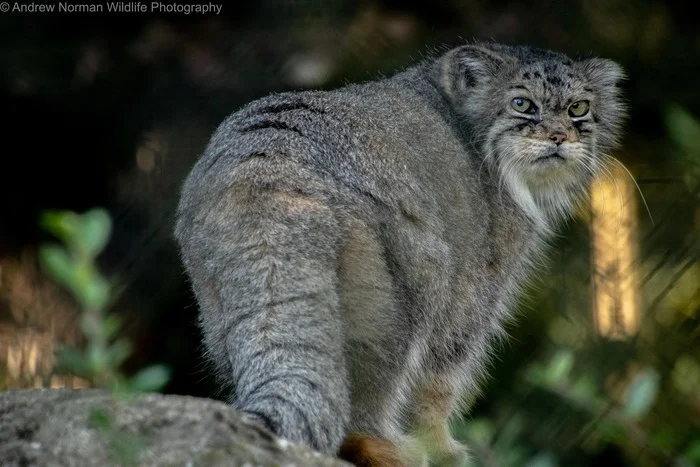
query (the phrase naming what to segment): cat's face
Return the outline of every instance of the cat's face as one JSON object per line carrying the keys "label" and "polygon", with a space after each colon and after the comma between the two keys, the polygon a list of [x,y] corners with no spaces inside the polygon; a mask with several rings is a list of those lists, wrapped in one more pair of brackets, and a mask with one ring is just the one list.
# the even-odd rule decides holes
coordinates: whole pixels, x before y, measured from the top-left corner
{"label": "cat's face", "polygon": [[529,61],[518,60],[514,66],[505,68],[484,91],[488,92],[494,109],[493,122],[484,148],[497,162],[503,172],[514,171],[534,187],[579,184],[597,171],[605,155],[617,138],[616,126],[620,120],[620,105],[610,101],[617,88],[607,75],[608,82],[596,82],[596,77],[591,78],[591,67],[603,67],[605,73],[621,75],[612,62],[576,62],[563,58],[540,59]]}
{"label": "cat's face", "polygon": [[[473,142],[488,165],[495,169],[515,197],[532,199],[515,199],[520,202],[535,204],[544,199],[556,210],[569,209],[574,197],[582,194],[588,182],[601,168],[607,153],[618,143],[624,112],[617,85],[623,77],[622,69],[613,61],[602,59],[575,61],[554,52],[523,47],[511,47],[499,45],[466,46],[454,52],[453,67],[448,75],[450,87],[448,92],[460,115],[469,126]],[[552,197],[562,197],[561,204],[554,207]]]}

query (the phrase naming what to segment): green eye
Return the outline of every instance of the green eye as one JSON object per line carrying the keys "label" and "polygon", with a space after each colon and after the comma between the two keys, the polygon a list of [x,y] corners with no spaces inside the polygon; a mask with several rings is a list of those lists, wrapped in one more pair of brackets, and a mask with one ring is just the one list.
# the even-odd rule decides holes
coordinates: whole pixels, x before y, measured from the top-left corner
{"label": "green eye", "polygon": [[571,117],[581,117],[587,114],[589,110],[589,105],[588,101],[577,101],[570,105],[568,112]]}
{"label": "green eye", "polygon": [[524,98],[514,98],[511,104],[514,109],[519,112],[524,113],[534,113],[536,108],[531,100]]}

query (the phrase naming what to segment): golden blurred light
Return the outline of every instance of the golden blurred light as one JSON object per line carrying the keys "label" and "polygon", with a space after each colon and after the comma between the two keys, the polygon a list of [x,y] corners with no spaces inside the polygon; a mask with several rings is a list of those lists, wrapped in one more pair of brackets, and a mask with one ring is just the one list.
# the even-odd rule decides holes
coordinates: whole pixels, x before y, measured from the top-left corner
{"label": "golden blurred light", "polygon": [[591,185],[592,211],[591,233],[592,239],[593,291],[594,289],[593,314],[597,330],[600,335],[612,339],[623,339],[638,332],[640,321],[640,299],[638,285],[638,262],[637,225],[634,181],[622,167],[614,166],[609,168],[611,176],[600,177]]}

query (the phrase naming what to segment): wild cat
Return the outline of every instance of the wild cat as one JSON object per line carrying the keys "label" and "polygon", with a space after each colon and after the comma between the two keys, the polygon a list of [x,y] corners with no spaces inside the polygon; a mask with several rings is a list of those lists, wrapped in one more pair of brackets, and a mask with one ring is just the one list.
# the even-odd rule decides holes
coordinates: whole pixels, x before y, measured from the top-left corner
{"label": "wild cat", "polygon": [[459,462],[467,451],[450,436],[448,420],[459,408],[462,394],[477,394],[494,341],[503,335],[503,323],[557,228],[586,196],[589,182],[602,168],[606,155],[619,144],[625,112],[619,85],[625,74],[616,62],[601,58],[573,59],[553,51],[492,43],[461,45],[385,78],[328,91],[285,92],[259,99],[232,113],[218,128],[182,186],[175,233],[199,308],[205,347],[221,383],[231,389],[231,404],[282,437],[366,466],[418,465],[428,462]]}

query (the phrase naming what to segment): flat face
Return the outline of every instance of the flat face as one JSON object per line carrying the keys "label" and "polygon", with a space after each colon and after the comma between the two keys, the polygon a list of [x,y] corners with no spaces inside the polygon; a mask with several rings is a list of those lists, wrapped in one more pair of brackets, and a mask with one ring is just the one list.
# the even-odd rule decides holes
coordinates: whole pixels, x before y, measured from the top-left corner
{"label": "flat face", "polygon": [[498,124],[503,126],[504,131],[498,145],[503,154],[514,153],[513,162],[529,182],[537,184],[562,182],[568,184],[573,182],[581,171],[593,171],[597,162],[594,157],[597,103],[595,94],[580,71],[575,69],[571,60],[531,61],[522,65],[522,69],[503,80],[504,92],[500,104],[502,112]]}
{"label": "flat face", "polygon": [[545,204],[554,212],[570,207],[572,197],[584,192],[588,181],[601,169],[609,151],[618,140],[624,110],[619,98],[618,82],[624,77],[617,63],[603,59],[574,60],[564,55],[550,51],[521,46],[515,47],[491,44],[465,47],[460,58],[466,84],[462,112],[474,129],[474,138],[486,162],[490,164],[520,204],[529,204],[528,211],[535,216],[538,208],[536,200],[547,200]]}

